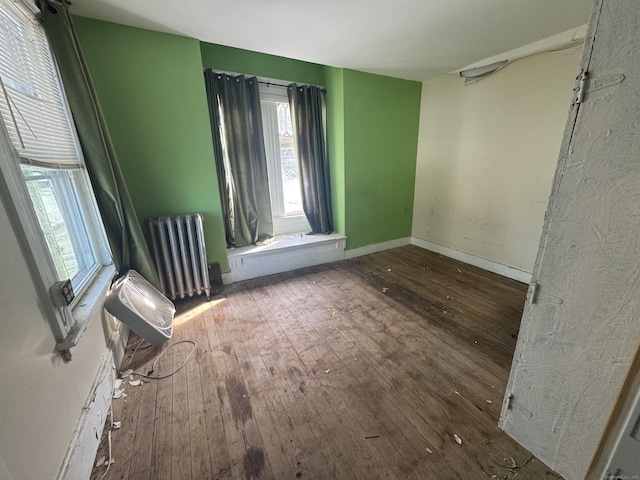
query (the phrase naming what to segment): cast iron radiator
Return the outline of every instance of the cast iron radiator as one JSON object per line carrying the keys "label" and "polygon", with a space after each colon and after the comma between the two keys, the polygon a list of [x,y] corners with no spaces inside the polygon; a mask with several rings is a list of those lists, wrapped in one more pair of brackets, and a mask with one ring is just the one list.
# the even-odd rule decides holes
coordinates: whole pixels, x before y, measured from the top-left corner
{"label": "cast iron radiator", "polygon": [[200,213],[175,216],[150,218],[147,221],[150,230],[155,264],[158,271],[163,292],[170,300],[182,299],[205,293],[209,299],[211,287],[209,279],[203,230],[203,218]]}

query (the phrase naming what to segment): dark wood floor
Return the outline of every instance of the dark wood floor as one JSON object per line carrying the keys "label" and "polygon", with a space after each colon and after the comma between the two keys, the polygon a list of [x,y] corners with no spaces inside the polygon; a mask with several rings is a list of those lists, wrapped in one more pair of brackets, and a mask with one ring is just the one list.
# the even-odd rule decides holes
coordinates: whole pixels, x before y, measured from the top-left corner
{"label": "dark wood floor", "polygon": [[[198,348],[185,367],[172,377],[134,387],[124,383],[127,397],[113,401],[114,418],[122,427],[112,432],[113,464],[105,479],[265,479],[269,478],[362,479],[554,479],[557,475],[501,431],[497,424],[519,326],[527,286],[412,246],[407,246],[342,262],[230,285],[208,303],[191,302],[178,307],[185,312],[176,316],[173,341],[195,339]],[[192,347],[184,343],[171,349],[160,359],[156,373],[167,373],[180,364]],[[162,348],[137,351],[131,368],[146,372]],[[139,338],[132,334],[124,362],[126,367]],[[91,478],[99,479],[106,467],[96,467]],[[104,440],[96,458],[109,455]]]}

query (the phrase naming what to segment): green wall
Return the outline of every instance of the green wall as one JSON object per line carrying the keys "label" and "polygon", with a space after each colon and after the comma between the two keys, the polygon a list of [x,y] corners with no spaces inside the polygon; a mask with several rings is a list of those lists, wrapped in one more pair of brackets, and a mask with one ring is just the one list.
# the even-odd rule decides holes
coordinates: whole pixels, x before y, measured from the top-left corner
{"label": "green wall", "polygon": [[276,79],[286,80],[292,82],[304,83],[316,85],[324,85],[325,66],[313,63],[307,62],[230,47],[202,42],[201,51],[202,65],[206,68],[211,68],[226,72],[247,74]]}
{"label": "green wall", "polygon": [[198,212],[203,213],[208,262],[220,262],[223,271],[227,269],[226,250],[203,78],[199,42],[195,40],[81,17],[73,17],[74,23],[121,165],[138,216],[141,221],[150,216]]}
{"label": "green wall", "polygon": [[199,42],[195,40],[81,17],[73,17],[79,39],[96,87],[138,216],[142,220],[149,216],[199,211],[205,215],[205,231],[209,262],[219,262],[225,272],[227,268],[226,251],[203,77],[203,67],[301,83],[324,85],[327,89],[327,136],[331,166],[333,212],[336,232],[347,235],[347,248],[351,249],[410,236],[411,229],[421,87],[420,83],[332,67],[239,49]]}
{"label": "green wall", "polygon": [[327,139],[331,178],[331,195],[333,211],[334,228],[336,232],[346,234],[345,209],[345,160],[344,149],[345,145],[344,132],[344,69],[327,67],[325,73],[325,85],[327,90],[326,99],[327,123]]}
{"label": "green wall", "polygon": [[333,214],[336,231],[347,235],[347,248],[350,249],[410,236],[411,230],[421,88],[421,83],[310,63],[223,46],[201,43],[203,67],[303,83],[327,86],[327,136],[331,166]]}
{"label": "green wall", "polygon": [[349,249],[411,236],[411,232],[421,89],[421,83],[344,69],[344,81],[345,209],[346,232]]}
{"label": "green wall", "polygon": [[203,67],[220,71],[240,73],[284,81],[325,86],[327,90],[327,138],[331,165],[332,205],[335,232],[346,234],[345,224],[344,165],[344,132],[343,123],[344,113],[343,108],[344,100],[343,93],[342,69],[329,67],[312,63],[202,42],[201,45]]}

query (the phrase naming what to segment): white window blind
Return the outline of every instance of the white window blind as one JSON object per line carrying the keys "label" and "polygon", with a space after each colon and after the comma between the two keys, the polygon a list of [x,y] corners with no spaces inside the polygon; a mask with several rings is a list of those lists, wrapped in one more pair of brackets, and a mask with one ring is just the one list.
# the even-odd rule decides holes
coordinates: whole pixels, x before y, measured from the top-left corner
{"label": "white window blind", "polygon": [[11,139],[23,163],[62,168],[78,168],[81,164],[80,156],[76,148],[68,115],[65,108],[54,62],[53,62],[44,32],[33,13],[25,14],[25,7],[10,0],[0,0],[0,75],[0,111]]}

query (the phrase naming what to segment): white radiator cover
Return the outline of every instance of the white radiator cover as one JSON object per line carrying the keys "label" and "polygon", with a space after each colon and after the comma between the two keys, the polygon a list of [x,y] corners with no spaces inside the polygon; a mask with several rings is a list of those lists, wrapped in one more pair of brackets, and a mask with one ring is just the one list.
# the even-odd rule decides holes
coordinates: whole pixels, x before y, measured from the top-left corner
{"label": "white radiator cover", "polygon": [[181,299],[204,293],[209,297],[211,288],[209,278],[203,228],[203,216],[198,213],[184,215],[149,218],[147,222],[150,230],[155,264],[159,275],[163,293],[172,300]]}

